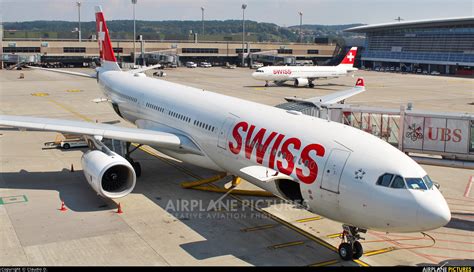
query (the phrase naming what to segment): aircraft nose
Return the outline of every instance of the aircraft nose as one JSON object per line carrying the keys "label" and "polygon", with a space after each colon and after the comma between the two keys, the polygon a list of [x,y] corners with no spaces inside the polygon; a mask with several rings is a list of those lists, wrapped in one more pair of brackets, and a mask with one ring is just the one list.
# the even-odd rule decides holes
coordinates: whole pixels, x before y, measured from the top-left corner
{"label": "aircraft nose", "polygon": [[430,230],[439,228],[445,226],[451,219],[451,213],[448,205],[445,199],[437,189],[435,189],[429,193],[418,199],[419,206],[417,212],[417,223],[419,227],[425,230]]}

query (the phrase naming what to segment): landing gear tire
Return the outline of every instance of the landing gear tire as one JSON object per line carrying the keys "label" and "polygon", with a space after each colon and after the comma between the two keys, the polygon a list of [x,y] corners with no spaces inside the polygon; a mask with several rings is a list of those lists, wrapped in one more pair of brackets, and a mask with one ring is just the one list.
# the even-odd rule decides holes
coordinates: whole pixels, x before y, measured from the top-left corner
{"label": "landing gear tire", "polygon": [[353,258],[355,259],[359,259],[363,254],[363,248],[360,242],[356,241],[355,241],[353,245]]}
{"label": "landing gear tire", "polygon": [[266,80],[265,87],[269,87],[268,81],[267,82]]}
{"label": "landing gear tire", "polygon": [[63,145],[63,149],[70,149],[70,145],[67,143],[66,143]]}
{"label": "landing gear tire", "polygon": [[348,243],[341,243],[338,249],[338,252],[340,256],[342,259],[347,261],[352,259],[353,257],[353,250],[350,244]]}
{"label": "landing gear tire", "polygon": [[361,244],[358,240],[364,240],[364,238],[359,236],[359,232],[363,233],[367,233],[367,230],[347,225],[343,225],[342,242],[339,247],[338,252],[340,256],[343,260],[359,259],[363,254],[363,248]]}
{"label": "landing gear tire", "polygon": [[133,162],[132,165],[133,169],[134,167],[135,173],[137,178],[141,176],[141,166],[139,162]]}
{"label": "landing gear tire", "polygon": [[130,163],[134,170],[137,178],[139,178],[140,177],[142,172],[141,170],[141,166],[139,162],[135,162],[129,155],[143,145],[139,145],[132,150],[130,151],[131,142],[127,142],[126,145],[126,150],[125,159]]}
{"label": "landing gear tire", "polygon": [[314,88],[315,86],[315,84],[311,82],[310,81],[309,86],[310,88]]}

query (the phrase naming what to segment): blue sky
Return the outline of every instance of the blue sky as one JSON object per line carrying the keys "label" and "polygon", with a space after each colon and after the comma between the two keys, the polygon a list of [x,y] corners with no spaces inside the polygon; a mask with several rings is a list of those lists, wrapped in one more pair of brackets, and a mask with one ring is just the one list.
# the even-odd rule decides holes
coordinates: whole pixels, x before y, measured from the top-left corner
{"label": "blue sky", "polygon": [[[136,11],[137,19],[146,20],[201,20],[201,6],[205,7],[205,19],[213,20],[232,19],[241,19],[242,14],[241,7],[242,3],[247,3],[246,19],[262,22],[270,22],[285,26],[299,24],[298,10],[303,12],[303,24],[322,24],[377,23],[392,22],[398,15],[406,20],[474,16],[474,0],[344,0],[244,0],[138,0]],[[76,0],[0,0],[0,10],[3,21],[62,20],[77,21],[77,9],[75,5]],[[81,17],[82,21],[94,21],[94,6],[99,4],[103,6],[107,19],[132,19],[132,7],[131,0],[79,0],[82,2]]]}

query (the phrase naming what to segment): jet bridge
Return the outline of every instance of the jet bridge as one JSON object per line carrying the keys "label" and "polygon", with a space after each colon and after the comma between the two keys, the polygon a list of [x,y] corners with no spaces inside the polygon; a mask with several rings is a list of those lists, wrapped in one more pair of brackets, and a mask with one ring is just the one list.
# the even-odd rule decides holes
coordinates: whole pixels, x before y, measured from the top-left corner
{"label": "jet bridge", "polygon": [[466,113],[448,113],[413,110],[410,104],[407,110],[404,105],[397,109],[392,109],[343,104],[336,104],[326,107],[319,108],[311,103],[299,102],[289,102],[275,106],[287,110],[299,111],[304,114],[342,123],[365,131],[387,142],[408,154],[417,161],[427,164],[431,164],[463,168],[474,169],[474,114]]}
{"label": "jet bridge", "polygon": [[253,63],[258,62],[262,63],[266,65],[294,65],[296,62],[296,57],[292,56],[279,56],[277,50],[269,50],[271,51],[266,51],[260,52],[250,53],[250,67],[251,67]]}

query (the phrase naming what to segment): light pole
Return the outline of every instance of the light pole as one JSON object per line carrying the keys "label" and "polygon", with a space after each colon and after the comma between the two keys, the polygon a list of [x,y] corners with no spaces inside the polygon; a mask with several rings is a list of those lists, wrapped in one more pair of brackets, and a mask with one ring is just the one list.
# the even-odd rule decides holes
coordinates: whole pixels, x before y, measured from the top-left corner
{"label": "light pole", "polygon": [[136,63],[136,30],[135,13],[135,5],[137,4],[137,0],[132,0],[133,8],[133,65],[137,64]]}
{"label": "light pole", "polygon": [[302,20],[303,12],[299,11],[301,12],[298,12],[300,16],[300,23],[299,36],[300,44],[302,41]]}
{"label": "light pole", "polygon": [[204,9],[205,11],[204,7],[201,7],[202,15],[202,31],[201,35],[203,38],[204,32]]}
{"label": "light pole", "polygon": [[243,14],[242,25],[243,32],[242,33],[242,67],[244,67],[245,63],[245,10],[247,6],[246,4],[242,4],[242,6],[241,6]]}
{"label": "light pole", "polygon": [[81,2],[76,2],[78,9],[78,39],[80,43],[82,41],[81,36],[81,19],[80,12],[81,6]]}

